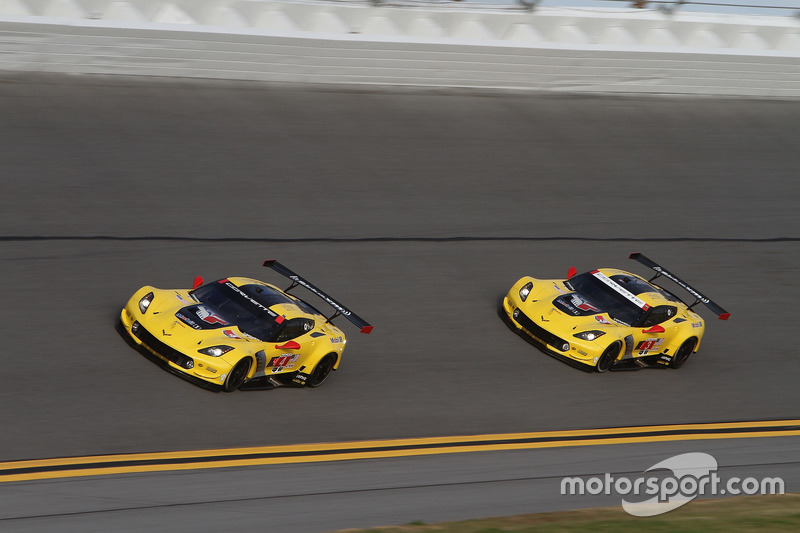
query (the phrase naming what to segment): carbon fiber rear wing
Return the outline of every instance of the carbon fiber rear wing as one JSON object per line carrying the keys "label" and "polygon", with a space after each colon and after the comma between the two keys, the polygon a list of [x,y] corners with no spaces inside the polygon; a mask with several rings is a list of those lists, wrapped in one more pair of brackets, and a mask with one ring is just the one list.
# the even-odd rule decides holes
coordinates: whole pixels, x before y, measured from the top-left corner
{"label": "carbon fiber rear wing", "polygon": [[730,313],[724,310],[722,307],[715,303],[681,279],[642,254],[640,253],[631,253],[629,257],[656,271],[656,275],[648,281],[652,281],[662,275],[672,280],[690,294],[695,297],[695,302],[688,307],[691,308],[699,303],[703,303],[722,320],[726,320],[730,317]]}
{"label": "carbon fiber rear wing", "polygon": [[292,280],[292,285],[284,291],[286,292],[299,285],[304,287],[319,297],[334,308],[335,312],[328,320],[329,322],[341,314],[360,329],[361,333],[369,334],[374,327],[355,314],[314,285],[298,275],[288,268],[275,260],[266,260],[263,264],[263,266],[271,268],[282,275]]}

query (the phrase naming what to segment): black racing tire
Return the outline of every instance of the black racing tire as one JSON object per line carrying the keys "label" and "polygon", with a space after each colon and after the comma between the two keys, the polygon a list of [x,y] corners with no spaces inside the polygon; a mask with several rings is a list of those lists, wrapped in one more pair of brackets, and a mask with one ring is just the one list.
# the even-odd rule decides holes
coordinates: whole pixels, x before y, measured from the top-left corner
{"label": "black racing tire", "polygon": [[334,353],[329,353],[321,359],[312,371],[306,383],[306,386],[311,387],[318,387],[324,382],[331,372],[337,361],[337,355]]}
{"label": "black racing tire", "polygon": [[595,368],[596,372],[601,373],[610,369],[613,365],[620,353],[622,345],[618,340],[607,347],[600,356],[597,361]]}
{"label": "black racing tire", "polygon": [[222,387],[223,392],[231,392],[239,388],[244,382],[250,369],[252,363],[250,358],[246,358],[239,361],[233,368],[228,375]]}
{"label": "black racing tire", "polygon": [[678,348],[669,364],[669,368],[677,369],[684,365],[694,351],[697,344],[697,337],[691,337],[682,343],[680,347]]}

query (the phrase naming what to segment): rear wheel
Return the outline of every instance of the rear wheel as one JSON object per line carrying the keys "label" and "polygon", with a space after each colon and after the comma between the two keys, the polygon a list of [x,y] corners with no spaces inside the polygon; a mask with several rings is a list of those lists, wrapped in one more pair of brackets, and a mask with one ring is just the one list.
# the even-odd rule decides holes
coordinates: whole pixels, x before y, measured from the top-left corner
{"label": "rear wheel", "polygon": [[324,382],[332,370],[337,360],[337,354],[331,353],[323,357],[312,371],[306,383],[307,386],[312,387],[318,387]]}
{"label": "rear wheel", "polygon": [[615,342],[608,346],[600,356],[597,361],[595,368],[597,372],[604,372],[611,368],[619,355],[621,348],[621,343]]}
{"label": "rear wheel", "polygon": [[689,358],[694,351],[695,347],[697,344],[697,339],[693,337],[688,339],[678,348],[669,365],[670,368],[680,368]]}
{"label": "rear wheel", "polygon": [[225,392],[232,392],[241,386],[246,378],[251,365],[251,360],[247,358],[239,361],[230,372],[222,387]]}

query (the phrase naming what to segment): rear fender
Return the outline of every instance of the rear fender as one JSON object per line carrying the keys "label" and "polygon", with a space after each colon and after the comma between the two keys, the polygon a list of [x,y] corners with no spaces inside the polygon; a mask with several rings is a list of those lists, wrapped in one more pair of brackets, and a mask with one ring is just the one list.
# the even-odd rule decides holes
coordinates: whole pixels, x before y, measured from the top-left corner
{"label": "rear fender", "polygon": [[669,348],[668,355],[674,355],[676,352],[685,341],[690,338],[695,338],[697,342],[693,353],[697,352],[700,346],[704,331],[704,328],[694,328],[691,322],[687,321],[682,323],[675,334],[672,338],[671,343],[664,348]]}
{"label": "rear fender", "polygon": [[333,353],[337,358],[333,369],[337,370],[341,360],[341,351],[336,349],[332,344],[325,343],[310,354],[301,367],[303,373],[310,373],[323,358],[329,354]]}

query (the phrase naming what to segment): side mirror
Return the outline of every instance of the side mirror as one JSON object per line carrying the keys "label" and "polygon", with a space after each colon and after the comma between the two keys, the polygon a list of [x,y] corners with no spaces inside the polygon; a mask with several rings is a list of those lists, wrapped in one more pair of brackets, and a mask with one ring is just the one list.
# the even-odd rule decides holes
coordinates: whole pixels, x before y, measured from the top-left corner
{"label": "side mirror", "polygon": [[196,276],[193,283],[193,287],[192,290],[195,290],[202,285],[204,281],[202,277],[200,276]]}
{"label": "side mirror", "polygon": [[577,274],[577,269],[573,266],[569,268],[567,275],[567,279],[569,279],[573,277]]}
{"label": "side mirror", "polygon": [[289,341],[282,345],[276,345],[275,347],[276,349],[289,350],[297,350],[301,348],[301,345],[295,341]]}
{"label": "side mirror", "polygon": [[665,332],[665,328],[660,325],[655,325],[648,329],[642,330],[643,333],[663,333]]}

